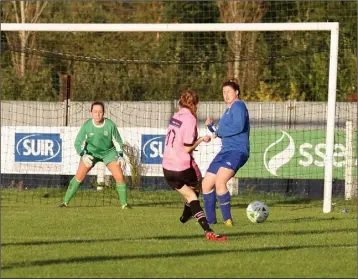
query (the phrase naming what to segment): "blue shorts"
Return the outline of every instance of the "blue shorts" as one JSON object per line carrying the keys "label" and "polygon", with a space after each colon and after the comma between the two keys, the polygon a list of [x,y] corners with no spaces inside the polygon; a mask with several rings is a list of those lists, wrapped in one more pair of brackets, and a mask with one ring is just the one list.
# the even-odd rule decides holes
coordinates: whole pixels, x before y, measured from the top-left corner
{"label": "blue shorts", "polygon": [[217,173],[220,167],[223,167],[228,169],[232,169],[235,173],[246,163],[248,159],[248,155],[245,154],[237,151],[232,150],[232,151],[219,152],[215,157],[209,166],[208,170],[206,171],[215,174]]}

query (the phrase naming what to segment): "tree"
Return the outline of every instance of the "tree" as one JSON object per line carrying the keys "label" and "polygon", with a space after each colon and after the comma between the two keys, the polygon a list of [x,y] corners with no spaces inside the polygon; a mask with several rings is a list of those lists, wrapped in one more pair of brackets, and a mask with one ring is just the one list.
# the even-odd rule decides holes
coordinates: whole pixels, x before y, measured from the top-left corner
{"label": "tree", "polygon": [[[226,37],[230,51],[228,54],[228,58],[230,61],[227,66],[227,77],[237,79],[239,83],[244,96],[252,95],[259,82],[258,77],[259,77],[258,72],[260,68],[260,62],[253,57],[254,50],[259,49],[258,45],[260,38],[260,34],[257,32],[227,32]],[[217,1],[222,21],[226,23],[254,23],[261,22],[265,12],[263,1]]]}
{"label": "tree", "polygon": [[[269,91],[271,97],[283,100],[294,99],[302,101],[326,101],[328,97],[328,77],[330,42],[330,32],[299,31],[295,32],[289,31],[270,34],[265,33],[264,39],[270,56],[270,66],[266,67],[260,87],[256,95],[260,99],[266,98]],[[353,1],[299,1],[269,2],[265,3],[267,11],[262,21],[269,22],[339,22],[339,49],[338,66],[337,101],[347,101],[347,95],[356,92],[356,62],[357,26],[356,22],[357,14],[357,2]]]}
{"label": "tree", "polygon": [[[36,64],[36,59],[26,54],[26,49],[28,45],[32,48],[35,43],[35,34],[28,31],[20,31],[16,34],[13,32],[6,32],[6,38],[10,49],[14,50],[16,51],[12,51],[12,62],[15,69],[16,76],[24,77],[26,69],[26,65],[35,70]],[[41,15],[48,2],[46,1],[11,1],[11,3],[4,3],[3,12],[4,10],[4,17],[6,21],[13,22],[15,18],[16,23],[34,23],[38,22]],[[28,60],[26,64],[26,57],[26,56],[28,56]]]}

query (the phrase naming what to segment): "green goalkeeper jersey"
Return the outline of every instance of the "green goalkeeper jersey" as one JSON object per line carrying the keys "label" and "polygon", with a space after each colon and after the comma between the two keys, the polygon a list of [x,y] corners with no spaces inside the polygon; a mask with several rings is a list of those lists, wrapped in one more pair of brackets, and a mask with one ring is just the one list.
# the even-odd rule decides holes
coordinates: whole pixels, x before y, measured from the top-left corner
{"label": "green goalkeeper jersey", "polygon": [[84,153],[89,154],[97,158],[102,159],[112,151],[116,151],[119,153],[123,153],[123,142],[120,136],[117,128],[113,121],[105,117],[102,125],[95,125],[92,119],[87,120],[82,126],[76,138],[74,146],[78,154]]}

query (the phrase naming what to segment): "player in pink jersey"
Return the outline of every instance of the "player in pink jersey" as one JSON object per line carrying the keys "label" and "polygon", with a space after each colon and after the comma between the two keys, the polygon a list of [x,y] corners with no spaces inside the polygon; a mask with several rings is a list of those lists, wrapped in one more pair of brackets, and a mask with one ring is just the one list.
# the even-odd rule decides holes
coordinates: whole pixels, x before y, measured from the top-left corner
{"label": "player in pink jersey", "polygon": [[196,190],[198,183],[202,179],[200,171],[193,157],[192,153],[197,146],[203,141],[207,143],[211,140],[211,136],[206,136],[198,138],[197,123],[197,117],[196,113],[199,100],[198,96],[194,91],[186,90],[181,93],[179,101],[179,109],[170,120],[168,126],[162,163],[164,176],[168,184],[182,195],[185,201],[183,214],[180,219],[183,224],[192,217],[196,219],[203,229],[205,233],[205,237],[209,240],[220,241],[226,241],[227,237],[215,234],[210,227],[203,210],[198,199],[199,191]]}

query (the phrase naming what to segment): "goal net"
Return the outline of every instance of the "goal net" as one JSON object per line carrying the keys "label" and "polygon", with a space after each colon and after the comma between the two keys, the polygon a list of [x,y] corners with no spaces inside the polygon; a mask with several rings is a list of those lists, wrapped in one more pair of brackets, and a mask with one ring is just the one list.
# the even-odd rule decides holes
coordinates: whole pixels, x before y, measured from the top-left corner
{"label": "goal net", "polygon": [[[70,180],[76,172],[80,157],[76,154],[73,144],[80,127],[90,116],[91,101],[105,101],[105,116],[114,121],[125,143],[125,177],[129,187],[128,200],[132,205],[157,205],[180,206],[181,197],[169,189],[163,177],[161,163],[168,120],[175,111],[180,90],[191,88],[199,94],[198,130],[201,136],[209,133],[204,123],[208,115],[217,122],[225,109],[220,86],[228,78],[236,78],[241,87],[241,96],[249,110],[251,126],[250,144],[251,154],[248,162],[229,183],[233,205],[244,205],[256,199],[264,201],[268,204],[299,206],[323,206],[323,212],[331,212],[334,200],[354,199],[356,183],[356,118],[357,104],[337,96],[337,79],[339,24],[334,22],[309,22],[305,23],[206,23],[180,24],[176,23],[130,24],[50,24],[46,23],[26,24],[1,24],[2,51],[1,154],[1,187],[3,200],[33,203],[60,203]],[[71,204],[79,206],[100,206],[118,203],[113,180],[104,164],[98,163],[84,181]],[[200,145],[194,155],[203,174],[220,148],[220,138],[209,143]],[[18,35],[26,37],[26,42],[17,39]]]}

